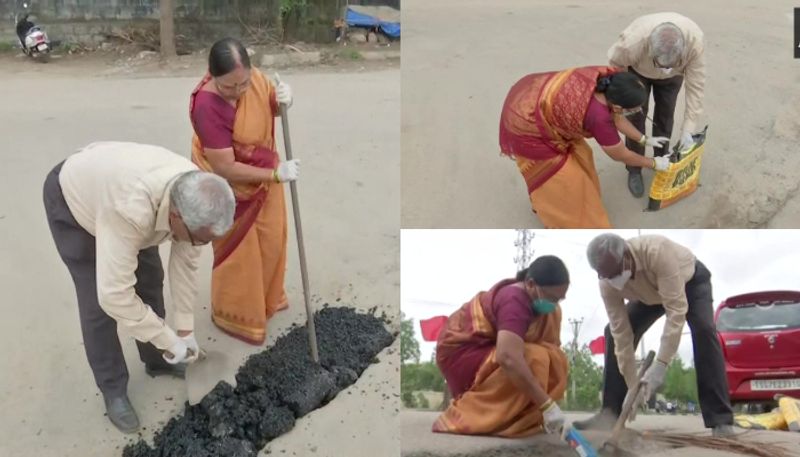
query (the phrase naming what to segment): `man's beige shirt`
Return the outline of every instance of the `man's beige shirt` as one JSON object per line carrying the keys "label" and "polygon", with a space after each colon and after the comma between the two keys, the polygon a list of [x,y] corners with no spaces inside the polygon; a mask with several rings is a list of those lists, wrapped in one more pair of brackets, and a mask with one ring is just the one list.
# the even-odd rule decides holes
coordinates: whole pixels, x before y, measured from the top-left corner
{"label": "man's beige shirt", "polygon": [[624,300],[637,300],[646,305],[663,305],[666,318],[657,359],[668,365],[677,351],[688,307],[685,291],[686,283],[694,276],[696,259],[690,250],[660,235],[645,235],[625,241],[634,259],[635,265],[633,276],[620,291],[600,280],[600,290],[608,315],[620,372],[628,383],[636,379],[635,349],[633,345],[634,337]]}
{"label": "man's beige shirt", "polygon": [[[96,238],[96,262],[98,298],[101,308],[138,340],[152,343],[160,349],[167,349],[177,341],[177,335],[134,291],[139,250],[160,244],[171,239],[169,220],[170,201],[169,192],[174,179],[184,172],[198,169],[189,160],[161,147],[134,143],[114,142],[98,142],[88,146],[66,159],[60,174],[60,182],[66,203],[78,223]],[[179,330],[194,330],[193,309],[197,296],[196,270],[201,249],[186,242],[172,242],[169,259],[168,274],[174,311],[172,315],[175,327]]]}
{"label": "man's beige shirt", "polygon": [[[704,34],[698,25],[690,19],[677,13],[665,12],[642,16],[633,21],[620,35],[608,52],[609,65],[627,68],[631,67],[642,76],[652,79],[664,79],[683,74],[686,100],[682,131],[696,132],[698,120],[703,111],[703,103],[705,79]],[[650,54],[649,36],[655,27],[666,22],[671,22],[681,29],[685,44],[685,52],[677,66],[668,74],[664,74],[655,64]]]}

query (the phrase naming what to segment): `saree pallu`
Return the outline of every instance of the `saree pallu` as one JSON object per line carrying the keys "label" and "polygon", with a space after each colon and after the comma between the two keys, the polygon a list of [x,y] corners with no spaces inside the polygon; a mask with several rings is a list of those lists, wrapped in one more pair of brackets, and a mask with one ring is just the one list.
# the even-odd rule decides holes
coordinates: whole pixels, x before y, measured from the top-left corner
{"label": "saree pallu", "polygon": [[600,189],[591,149],[584,138],[590,135],[583,128],[583,122],[599,77],[620,71],[612,67],[583,67],[557,72],[531,74],[518,81],[510,90],[501,113],[499,142],[502,153],[515,159],[518,167],[525,180],[532,207],[547,228],[608,228],[610,224],[600,197]]}
{"label": "saree pallu", "polygon": [[[214,258],[211,289],[212,320],[220,329],[237,338],[253,344],[262,344],[266,337],[267,322],[274,313],[288,306],[284,288],[287,242],[287,221],[283,185],[270,182],[255,184],[230,182],[237,200],[233,228],[221,238],[213,242]],[[235,160],[242,163],[263,168],[276,168],[279,162],[274,136],[274,113],[277,108],[273,87],[259,70],[252,69],[250,86],[237,103],[233,131],[233,144]],[[192,160],[204,171],[214,172],[204,155],[203,145],[195,133],[192,144]],[[192,93],[192,110],[196,93],[211,78],[208,74]]]}
{"label": "saree pallu", "polygon": [[[472,386],[462,395],[454,400],[433,424],[432,432],[477,435],[489,435],[513,438],[533,435],[542,430],[543,417],[541,412],[525,393],[518,389],[496,361],[496,349],[492,349],[479,368]],[[562,399],[566,388],[568,366],[566,357],[560,347],[560,333],[561,311],[559,306],[553,313],[537,316],[528,328],[524,340],[524,357],[534,376],[551,398],[556,401]],[[516,280],[506,280],[497,284],[489,291],[480,293],[449,318],[447,326],[440,334],[436,350],[437,363],[440,367],[457,362],[458,348],[465,344],[480,344],[489,339],[496,341],[496,331],[494,327],[494,313],[491,305],[498,290]]]}

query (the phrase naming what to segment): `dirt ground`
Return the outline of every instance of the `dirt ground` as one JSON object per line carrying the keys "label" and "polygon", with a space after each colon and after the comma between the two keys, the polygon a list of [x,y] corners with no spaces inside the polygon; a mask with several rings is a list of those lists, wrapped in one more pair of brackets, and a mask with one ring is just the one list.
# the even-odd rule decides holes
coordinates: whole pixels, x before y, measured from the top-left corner
{"label": "dirt ground", "polygon": [[[188,116],[188,95],[203,73],[202,59],[163,67],[156,63],[126,66],[103,58],[56,59],[45,65],[6,55],[0,61],[4,165],[0,177],[0,309],[6,317],[0,321],[0,345],[7,348],[0,364],[0,404],[5,412],[0,420],[0,455],[49,457],[120,456],[123,445],[139,437],[120,434],[108,421],[83,350],[73,286],[50,238],[41,201],[42,184],[47,171],[77,148],[97,140],[126,140],[160,144],[188,157],[191,134]],[[339,300],[364,310],[377,305],[380,312],[396,317],[399,300],[399,68],[395,62],[373,66],[281,70],[281,78],[293,86],[295,102],[289,113],[294,155],[304,161],[298,186],[311,285],[316,305]],[[396,420],[399,390],[398,342],[378,355],[379,362],[367,369],[359,380],[324,408],[303,417],[292,431],[269,443],[264,452],[281,455],[360,455],[366,448],[375,456],[394,456],[399,443]],[[141,436],[148,438],[186,401],[186,386],[179,380],[146,377],[131,337],[121,335],[130,373],[129,395],[142,423]],[[196,311],[197,339],[205,349],[230,353],[240,360],[263,348],[251,347],[224,335],[211,325],[208,310],[211,250],[206,247],[200,272],[200,299]],[[269,325],[268,346],[292,324],[306,321],[293,226],[290,221],[287,290],[291,308],[276,315]]]}
{"label": "dirt ground", "polygon": [[[704,114],[698,125],[710,125],[698,192],[688,199],[658,212],[643,213],[648,201],[630,196],[624,165],[613,161],[591,140],[601,184],[603,200],[613,225],[622,228],[747,228],[756,227],[787,228],[800,226],[800,203],[797,173],[800,163],[795,144],[800,136],[797,83],[800,79],[797,60],[792,59],[792,11],[796,4],[786,0],[766,2],[677,0],[665,6],[631,0],[572,1],[538,0],[498,0],[489,4],[478,0],[407,1],[403,4],[404,34],[402,76],[402,223],[404,228],[534,228],[542,226],[530,208],[524,183],[514,163],[499,156],[498,139],[499,114],[509,87],[525,74],[588,65],[607,64],[606,51],[620,33],[636,16],[661,11],[676,11],[693,19],[704,30],[707,42],[707,77]],[[676,110],[676,126],[682,122],[683,92]],[[648,187],[653,172],[645,172],[645,183]]]}
{"label": "dirt ground", "polygon": [[[497,457],[551,456],[556,457],[574,457],[578,455],[556,436],[542,434],[522,439],[510,439],[472,436],[462,436],[431,433],[430,428],[439,413],[402,410],[400,416],[402,449],[400,454],[405,457],[476,457],[480,456]],[[741,454],[691,447],[672,448],[664,444],[640,440],[635,432],[622,436],[621,445],[625,450],[650,457],[674,457],[681,456],[704,457],[735,457]],[[646,431],[668,433],[711,434],[704,428],[701,416],[663,415],[640,415],[628,427],[638,432]],[[745,431],[739,430],[743,433],[737,436],[738,440],[751,443],[766,443],[780,445],[792,455],[800,455],[800,434],[787,432]],[[604,432],[584,432],[584,436],[598,450],[610,435]],[[585,419],[589,413],[566,413],[569,421]]]}

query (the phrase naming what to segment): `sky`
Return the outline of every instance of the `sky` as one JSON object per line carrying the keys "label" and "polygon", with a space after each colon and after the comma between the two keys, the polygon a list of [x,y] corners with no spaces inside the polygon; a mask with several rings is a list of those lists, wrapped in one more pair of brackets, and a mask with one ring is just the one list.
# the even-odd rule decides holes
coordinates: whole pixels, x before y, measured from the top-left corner
{"label": "sky", "polygon": [[[401,309],[407,318],[413,318],[416,337],[420,344],[422,362],[430,360],[435,343],[422,342],[418,321],[438,315],[449,315],[482,290],[487,290],[500,280],[515,276],[517,269],[515,260],[517,232],[513,230],[401,230]],[[769,290],[800,290],[800,230],[611,230],[626,239],[642,234],[661,234],[690,249],[711,271],[715,308],[726,297],[744,293]],[[586,246],[593,237],[608,230],[534,230],[534,258],[543,255],[558,255],[570,271],[571,285],[565,299],[561,304],[563,313],[561,335],[562,344],[572,340],[573,333],[568,320],[584,318],[577,337],[580,346],[603,334],[608,319],[599,293],[596,273],[589,266],[585,256]],[[644,336],[645,350],[657,350],[664,323],[662,316]],[[685,326],[678,353],[685,362],[693,361],[689,326]],[[593,356],[596,363],[603,365],[603,356]]]}

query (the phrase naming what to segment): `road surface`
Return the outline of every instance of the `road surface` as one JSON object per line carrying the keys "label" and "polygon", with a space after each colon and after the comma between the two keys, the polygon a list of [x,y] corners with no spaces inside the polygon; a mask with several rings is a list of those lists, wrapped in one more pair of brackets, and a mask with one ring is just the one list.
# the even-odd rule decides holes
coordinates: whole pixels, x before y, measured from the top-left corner
{"label": "road surface", "polygon": [[[51,168],[76,149],[96,140],[124,140],[160,144],[188,157],[191,134],[188,115],[188,96],[203,72],[202,66],[179,66],[175,70],[144,73],[87,59],[70,62],[67,58],[40,65],[12,57],[3,57],[0,67],[2,109],[3,167],[0,173],[0,307],[0,345],[5,349],[0,365],[0,455],[20,457],[76,457],[121,455],[122,446],[138,436],[124,436],[109,423],[83,351],[74,288],[50,236],[42,205],[42,182]],[[376,306],[395,317],[399,306],[399,71],[396,64],[371,71],[282,70],[281,78],[293,86],[296,101],[289,111],[294,155],[303,160],[303,173],[298,184],[310,278],[316,304],[341,302],[362,309]],[[399,445],[396,420],[399,388],[398,342],[379,355],[380,362],[367,370],[359,381],[328,405],[298,421],[293,431],[269,443],[266,449],[274,455],[358,456],[367,447],[374,456],[394,456]],[[187,392],[181,380],[146,377],[131,336],[121,335],[130,373],[129,395],[142,423],[142,436],[148,437],[183,406]],[[200,274],[201,295],[196,312],[197,338],[206,349],[225,351],[241,359],[259,349],[228,338],[211,325],[208,310],[211,257],[210,246],[205,249]],[[267,347],[292,324],[306,322],[294,233],[290,224],[287,290],[291,307],[269,322]]]}
{"label": "road surface", "polygon": [[[560,441],[557,436],[541,434],[522,439],[512,439],[441,434],[434,434],[429,430],[438,413],[404,410],[400,414],[402,449],[401,455],[409,457],[483,456],[488,457],[530,457],[540,455],[554,457],[574,457],[578,455]],[[701,416],[663,415],[639,415],[628,427],[635,430],[669,433],[696,433],[707,436],[711,434],[704,428]],[[624,448],[649,457],[676,457],[681,456],[704,457],[740,457],[741,454],[711,450],[688,446],[671,449],[659,443],[635,441],[637,448]],[[742,441],[753,443],[762,442],[781,445],[789,451],[789,455],[800,455],[800,434],[789,432],[744,431],[738,430],[743,433],[736,438]],[[584,436],[598,449],[611,434],[598,432],[585,432]],[[567,412],[568,421],[585,419],[591,414]],[[633,442],[632,439],[622,441],[628,443]],[[631,432],[630,437],[636,436]]]}

